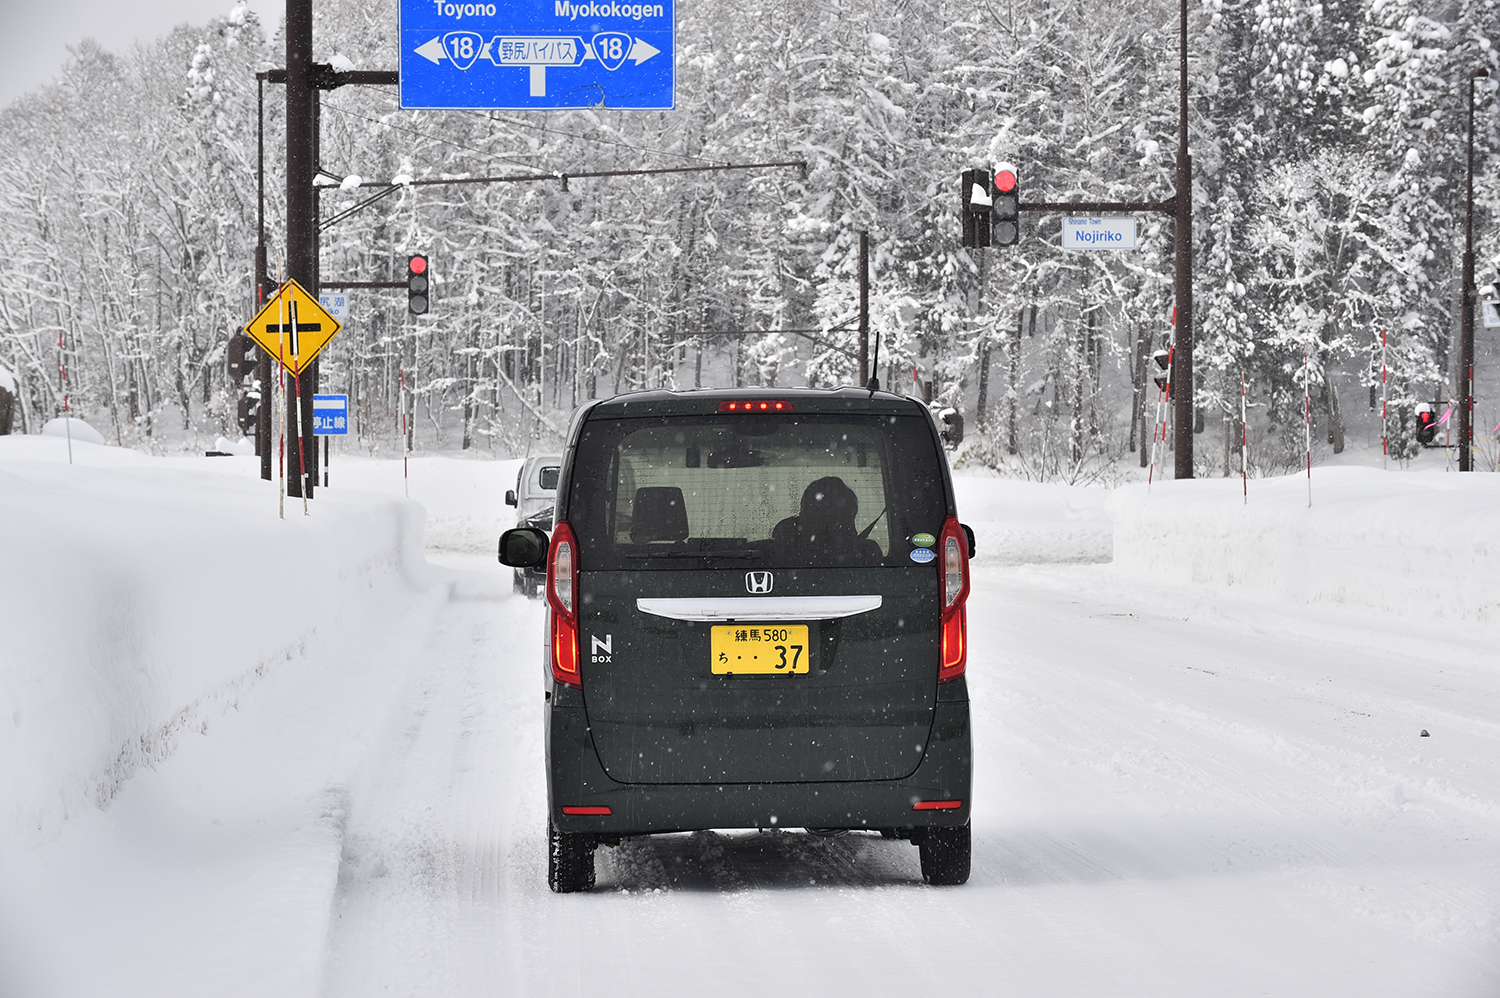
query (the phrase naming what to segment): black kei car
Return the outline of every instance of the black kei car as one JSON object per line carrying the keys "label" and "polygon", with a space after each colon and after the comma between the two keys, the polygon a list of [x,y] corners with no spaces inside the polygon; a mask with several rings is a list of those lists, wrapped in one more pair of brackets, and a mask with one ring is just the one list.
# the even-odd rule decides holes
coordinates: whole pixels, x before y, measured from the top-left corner
{"label": "black kei car", "polygon": [[594,848],[632,836],[713,828],[876,831],[917,844],[925,882],[962,885],[970,871],[971,737],[965,666],[971,532],[958,521],[951,478],[934,419],[921,403],[895,394],[851,389],[646,392],[590,403],[575,414],[567,434],[552,534],[528,526],[506,531],[500,539],[500,561],[517,568],[546,566],[547,631],[546,718],[550,888],[559,892],[588,890],[594,884]]}

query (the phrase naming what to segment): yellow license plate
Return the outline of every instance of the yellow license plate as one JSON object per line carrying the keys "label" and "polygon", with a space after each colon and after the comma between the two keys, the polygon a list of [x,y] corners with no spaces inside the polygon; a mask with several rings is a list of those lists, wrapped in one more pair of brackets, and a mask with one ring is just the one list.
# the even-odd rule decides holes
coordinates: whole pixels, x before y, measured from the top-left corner
{"label": "yellow license plate", "polygon": [[712,674],[720,675],[773,674],[806,673],[810,672],[808,633],[808,625],[741,625],[716,625],[711,628]]}

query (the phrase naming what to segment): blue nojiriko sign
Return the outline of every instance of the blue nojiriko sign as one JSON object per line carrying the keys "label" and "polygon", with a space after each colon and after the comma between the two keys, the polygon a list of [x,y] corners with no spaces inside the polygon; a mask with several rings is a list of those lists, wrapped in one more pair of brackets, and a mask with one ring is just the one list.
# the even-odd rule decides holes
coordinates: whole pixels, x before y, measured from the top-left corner
{"label": "blue nojiriko sign", "polygon": [[313,399],[313,431],[315,436],[338,435],[348,435],[348,397],[344,395],[328,395],[314,394]]}
{"label": "blue nojiriko sign", "polygon": [[400,0],[399,15],[401,107],[405,108],[526,110],[531,109],[603,107],[634,109],[670,109],[675,106],[674,89],[675,17],[673,0],[644,3],[586,0],[503,0],[491,3],[460,3],[447,0]]}

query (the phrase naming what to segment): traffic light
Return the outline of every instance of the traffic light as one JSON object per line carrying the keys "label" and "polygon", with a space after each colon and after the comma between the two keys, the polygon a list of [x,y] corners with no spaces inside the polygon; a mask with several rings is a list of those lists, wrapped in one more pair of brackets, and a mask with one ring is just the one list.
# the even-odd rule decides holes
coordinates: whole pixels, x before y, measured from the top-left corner
{"label": "traffic light", "polygon": [[407,284],[409,312],[414,315],[422,315],[428,313],[430,303],[429,298],[430,278],[428,256],[419,254],[409,257]]}
{"label": "traffic light", "polygon": [[1151,355],[1156,368],[1152,373],[1152,379],[1160,391],[1168,391],[1171,361],[1171,352],[1167,349],[1159,349]]}
{"label": "traffic light", "polygon": [[992,189],[991,230],[994,244],[1001,246],[1015,245],[1019,238],[1019,198],[1018,177],[1016,167],[1008,163],[1002,163],[996,167]]}
{"label": "traffic light", "polygon": [[254,434],[259,416],[259,408],[260,398],[258,392],[251,392],[242,397],[238,402],[237,411],[237,422],[243,434],[248,435]]}
{"label": "traffic light", "polygon": [[229,378],[235,382],[241,381],[245,376],[253,374],[259,357],[253,341],[242,333],[237,333],[229,339],[226,352],[226,368]]}
{"label": "traffic light", "polygon": [[991,199],[988,173],[983,170],[971,169],[963,172],[961,178],[961,191],[962,245],[968,248],[983,248],[991,245]]}
{"label": "traffic light", "polygon": [[1436,415],[1436,406],[1422,403],[1416,406],[1417,429],[1416,436],[1419,443],[1424,446],[1430,445],[1434,440],[1437,432],[1438,422]]}

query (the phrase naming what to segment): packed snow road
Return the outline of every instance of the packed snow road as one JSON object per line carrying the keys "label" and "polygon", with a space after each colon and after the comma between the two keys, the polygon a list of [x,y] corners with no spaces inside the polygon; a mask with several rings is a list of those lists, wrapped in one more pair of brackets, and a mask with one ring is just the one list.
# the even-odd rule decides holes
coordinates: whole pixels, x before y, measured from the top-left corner
{"label": "packed snow road", "polygon": [[[600,853],[598,888],[584,895],[550,895],[545,884],[540,605],[517,596],[491,553],[517,462],[414,459],[409,483],[399,462],[348,462],[308,515],[278,519],[275,489],[255,478],[254,459],[157,458],[109,448],[30,437],[0,442],[0,520],[26,527],[0,534],[0,591],[0,998],[270,996],[872,993],[1103,995],[1494,996],[1500,993],[1500,582],[1493,557],[1500,519],[1500,477],[1319,472],[1318,506],[1308,510],[1302,480],[1261,480],[1248,507],[1233,483],[1181,482],[1147,496],[968,477],[955,483],[980,540],[969,616],[975,752],[973,879],[960,888],[924,887],[914,846],[869,836],[707,832],[630,841]],[[1190,591],[1140,578],[1211,578]]]}
{"label": "packed snow road", "polygon": [[904,994],[938,985],[959,994],[1133,995],[1496,995],[1500,985],[1500,656],[1477,630],[1467,639],[1401,624],[1168,591],[1144,592],[1102,566],[978,567],[970,618],[976,759],[973,879],[963,888],[924,887],[912,845],[860,834],[824,840],[799,833],[710,832],[634,840],[600,852],[598,888],[585,896],[551,896],[544,882],[545,795],[541,754],[541,606],[511,594],[508,575],[483,558],[452,558],[457,574],[394,711],[374,733],[350,791],[322,985],[327,996],[798,993]]}

